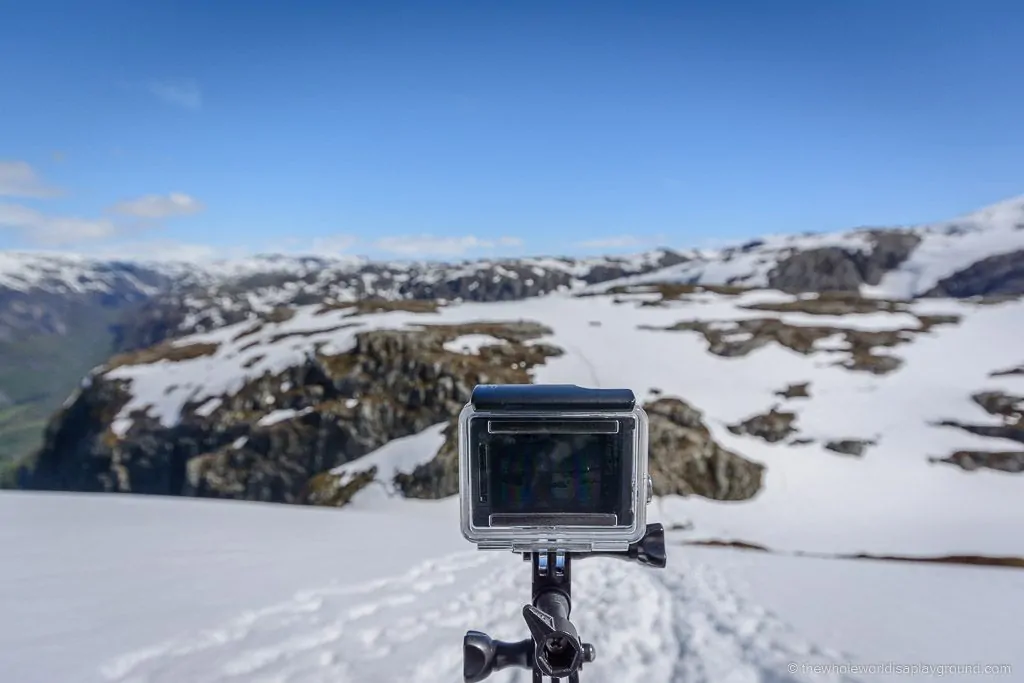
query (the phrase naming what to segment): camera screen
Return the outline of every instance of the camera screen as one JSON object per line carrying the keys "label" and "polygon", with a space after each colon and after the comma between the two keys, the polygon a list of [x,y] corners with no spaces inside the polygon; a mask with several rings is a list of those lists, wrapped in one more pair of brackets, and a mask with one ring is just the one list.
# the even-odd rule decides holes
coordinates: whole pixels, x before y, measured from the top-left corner
{"label": "camera screen", "polygon": [[492,514],[522,514],[565,513],[588,514],[616,513],[620,505],[622,482],[621,457],[618,434],[601,434],[518,433],[514,434],[491,435],[485,447],[480,465],[486,469],[484,496]]}

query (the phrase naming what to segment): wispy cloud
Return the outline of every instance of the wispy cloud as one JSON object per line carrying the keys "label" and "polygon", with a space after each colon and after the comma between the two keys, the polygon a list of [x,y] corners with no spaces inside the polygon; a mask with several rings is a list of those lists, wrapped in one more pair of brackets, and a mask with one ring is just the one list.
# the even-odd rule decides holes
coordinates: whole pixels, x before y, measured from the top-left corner
{"label": "wispy cloud", "polygon": [[205,209],[203,204],[188,194],[177,192],[173,192],[165,195],[154,194],[120,202],[112,207],[113,212],[122,215],[145,220],[159,220],[195,214]]}
{"label": "wispy cloud", "polygon": [[23,161],[0,161],[0,196],[23,198],[48,198],[61,195],[61,191],[45,183],[31,165]]}
{"label": "wispy cloud", "polygon": [[48,215],[31,208],[14,204],[0,204],[0,229],[14,230],[31,242],[49,247],[65,246],[86,241],[109,238],[117,234],[117,227],[112,221],[105,219],[86,219],[74,217]]}
{"label": "wispy cloud", "polygon": [[80,253],[99,258],[120,259],[127,259],[143,261],[166,261],[199,262],[247,257],[253,252],[245,245],[227,248],[203,244],[184,242],[171,239],[147,239],[141,240],[118,241],[110,244],[91,245],[79,249]]}
{"label": "wispy cloud", "polygon": [[146,86],[147,90],[154,96],[168,104],[192,110],[202,109],[203,97],[200,87],[194,80],[181,80],[151,81]]}
{"label": "wispy cloud", "polygon": [[[0,203],[0,230],[15,232],[25,242],[49,248],[73,246],[79,247],[159,227],[161,220],[193,214],[202,210],[203,206],[198,200],[184,193],[171,193],[166,195],[149,195],[122,202],[109,208],[105,217],[89,218],[52,214],[16,203]],[[25,189],[22,185],[22,197]]]}
{"label": "wispy cloud", "polygon": [[402,236],[386,237],[376,240],[372,246],[376,249],[383,252],[408,256],[459,256],[467,253],[519,246],[523,243],[521,239],[513,237],[502,237],[495,239],[486,239],[471,235],[461,236],[441,237],[429,235],[417,235],[415,236]]}

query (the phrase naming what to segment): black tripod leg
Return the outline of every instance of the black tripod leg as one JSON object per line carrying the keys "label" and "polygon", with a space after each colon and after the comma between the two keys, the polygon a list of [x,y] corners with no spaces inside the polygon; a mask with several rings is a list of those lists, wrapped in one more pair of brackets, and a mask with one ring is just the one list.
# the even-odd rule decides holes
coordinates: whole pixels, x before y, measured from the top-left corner
{"label": "black tripod leg", "polygon": [[570,674],[569,679],[568,678],[569,683],[580,683],[580,677],[578,672],[572,672],[574,673]]}

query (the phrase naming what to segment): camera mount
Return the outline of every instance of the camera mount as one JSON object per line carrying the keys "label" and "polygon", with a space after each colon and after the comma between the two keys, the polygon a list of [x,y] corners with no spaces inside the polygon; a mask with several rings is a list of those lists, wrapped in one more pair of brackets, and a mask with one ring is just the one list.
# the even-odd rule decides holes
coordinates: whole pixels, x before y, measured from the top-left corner
{"label": "camera mount", "polygon": [[571,608],[571,575],[572,561],[592,557],[610,557],[630,561],[653,568],[664,568],[667,563],[663,525],[659,523],[647,524],[644,536],[625,551],[578,553],[556,550],[523,553],[523,560],[532,563],[532,602],[523,608],[523,616],[530,634],[529,638],[516,642],[499,641],[480,631],[468,631],[464,637],[463,654],[463,674],[465,683],[480,683],[493,672],[512,667],[533,670],[533,683],[542,683],[545,676],[553,683],[566,679],[570,683],[579,683],[582,665],[595,661],[596,651],[592,644],[582,642],[570,618]]}

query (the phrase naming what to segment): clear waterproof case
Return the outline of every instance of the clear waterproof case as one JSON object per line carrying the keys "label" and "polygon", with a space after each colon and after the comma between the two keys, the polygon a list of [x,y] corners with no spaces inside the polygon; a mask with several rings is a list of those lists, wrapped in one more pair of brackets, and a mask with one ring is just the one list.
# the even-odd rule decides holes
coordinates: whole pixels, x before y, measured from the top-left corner
{"label": "clear waterproof case", "polygon": [[649,495],[648,464],[648,418],[630,390],[584,388],[573,385],[480,385],[461,413],[459,423],[460,491],[463,535],[480,547],[521,551],[552,549],[580,552],[624,550],[643,536],[646,526],[646,507]]}

